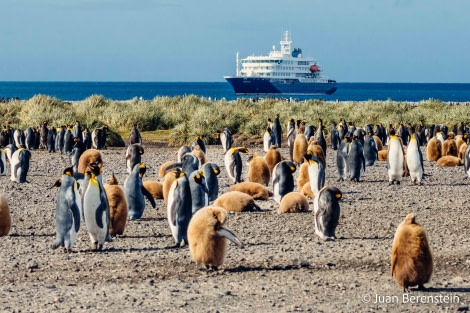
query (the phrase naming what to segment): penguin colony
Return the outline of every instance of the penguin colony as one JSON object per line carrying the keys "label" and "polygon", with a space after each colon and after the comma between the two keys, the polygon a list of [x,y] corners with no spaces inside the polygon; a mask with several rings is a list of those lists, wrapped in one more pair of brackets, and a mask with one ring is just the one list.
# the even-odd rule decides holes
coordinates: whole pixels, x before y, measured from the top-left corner
{"label": "penguin colony", "polygon": [[[246,183],[241,176],[243,163],[241,153],[250,154],[246,147],[232,147],[233,142],[230,131],[225,129],[219,133],[224,143],[226,175],[234,182],[227,193],[219,196],[217,175],[221,174],[221,168],[208,156],[204,141],[198,136],[191,146],[180,147],[177,160],[168,160],[159,172],[162,180],[158,196],[152,195],[142,181],[146,167],[140,158],[143,154],[142,140],[136,127],[132,130],[125,164],[129,175],[122,188],[111,192],[108,187],[117,186],[114,174],[105,188],[102,182],[103,161],[99,150],[106,148],[107,125],[97,129],[91,134],[77,122],[73,128],[65,125],[53,130],[47,128],[47,122],[43,123],[39,131],[33,127],[28,127],[25,132],[18,130],[12,135],[1,134],[0,175],[6,175],[7,161],[11,164],[11,180],[20,183],[26,182],[32,150],[45,149],[70,155],[71,166],[62,171],[62,176],[56,185],[59,189],[56,206],[56,238],[52,248],[63,247],[65,251],[71,251],[83,218],[93,249],[102,249],[110,235],[122,235],[129,220],[142,218],[145,205],[144,195],[155,208],[154,198],[162,197],[167,207],[169,227],[177,246],[188,243],[193,260],[208,267],[217,267],[223,264],[226,238],[241,246],[240,239],[223,227],[228,218],[227,211],[241,212],[260,210],[255,201],[272,199],[279,202],[279,213],[312,211],[315,234],[325,240],[334,240],[336,229],[340,221],[340,201],[343,195],[337,187],[325,185],[325,161],[315,156],[315,148],[308,145],[309,135],[322,150],[326,151],[324,128],[320,118],[317,131],[290,120],[287,128],[288,146],[292,153],[285,159],[277,149],[281,146],[282,132],[278,115],[268,127],[270,139],[265,142],[265,156],[253,155],[249,166],[251,171]],[[388,166],[388,181],[399,183],[408,172],[412,183],[423,183],[424,176],[423,157],[420,147],[425,145],[427,160],[431,162],[443,160],[438,166],[456,166],[464,164],[464,173],[470,178],[470,149],[468,145],[468,130],[456,137],[452,132],[447,133],[443,127],[437,127],[432,131],[424,127],[419,131],[401,124],[397,133],[391,126],[386,132],[382,125],[366,125],[367,132],[341,119],[339,125],[333,124],[331,148],[337,151],[336,166],[339,181],[347,179],[360,182],[367,166],[372,166],[385,154]],[[411,213],[397,229],[392,249],[391,274],[398,284],[406,289],[413,286],[423,287],[432,274],[433,262],[428,242],[422,228]],[[7,199],[2,195],[0,199],[0,236],[8,234],[11,224]],[[297,186],[299,191],[309,186],[313,199],[313,208],[302,193],[294,192],[293,174],[300,165],[304,179]],[[40,134],[39,144],[34,140],[36,131]],[[252,163],[255,159],[260,159],[260,165]]]}

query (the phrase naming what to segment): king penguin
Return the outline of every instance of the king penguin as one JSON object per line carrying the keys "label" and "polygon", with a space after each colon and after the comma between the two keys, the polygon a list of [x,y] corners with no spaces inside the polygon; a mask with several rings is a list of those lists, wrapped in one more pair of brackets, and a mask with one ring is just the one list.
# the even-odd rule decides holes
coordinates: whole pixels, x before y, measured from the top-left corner
{"label": "king penguin", "polygon": [[337,166],[338,177],[337,181],[343,181],[346,179],[349,172],[348,169],[348,159],[349,147],[351,142],[351,138],[347,136],[344,136],[338,148],[336,158],[336,168]]}
{"label": "king penguin", "polygon": [[335,240],[335,231],[339,222],[340,212],[339,200],[342,198],[342,194],[340,190],[333,186],[325,186],[315,195],[314,202],[315,232],[322,240]]}
{"label": "king penguin", "polygon": [[82,206],[85,223],[91,242],[91,248],[95,250],[101,250],[106,239],[109,234],[109,208],[106,194],[102,185],[96,176],[96,171],[100,171],[100,168],[96,166],[90,166],[86,171],[85,178],[83,183],[84,187],[82,190]]}
{"label": "king penguin", "polygon": [[112,236],[118,235],[122,235],[125,229],[128,217],[128,204],[126,198],[125,193],[122,187],[118,185],[118,182],[113,172],[112,175],[108,182],[104,187],[108,201],[110,213],[109,234]]}
{"label": "king penguin", "polygon": [[466,178],[470,178],[470,145],[468,145],[463,158],[464,158],[464,170],[467,176],[466,177]]}
{"label": "king penguin", "polygon": [[365,160],[363,151],[363,147],[359,140],[359,137],[355,134],[349,148],[347,164],[349,172],[350,180],[352,181],[359,182],[362,175],[365,171]]}
{"label": "king penguin", "polygon": [[339,146],[341,141],[337,127],[336,123],[333,122],[331,128],[330,138],[331,144],[331,148],[336,151],[337,150]]}
{"label": "king penguin", "polygon": [[322,162],[316,157],[315,157],[311,151],[306,151],[308,152],[304,156],[308,163],[308,172],[310,187],[314,195],[318,194],[318,193],[323,187],[325,183],[325,169]]}
{"label": "king penguin", "polygon": [[72,133],[72,129],[70,128],[68,128],[64,136],[64,153],[69,156],[72,154],[72,151],[74,143],[74,137]]}
{"label": "king penguin", "polygon": [[191,220],[188,227],[188,236],[190,253],[193,260],[197,263],[201,263],[207,268],[217,269],[224,261],[226,250],[226,239],[228,239],[236,244],[237,246],[242,247],[242,244],[238,238],[230,231],[224,227],[228,218],[228,214],[225,209],[215,206],[203,208],[196,213]]}
{"label": "king penguin", "polygon": [[195,170],[189,177],[189,183],[191,194],[192,210],[192,214],[194,214],[201,208],[209,205],[208,191],[204,174],[202,170]]}
{"label": "king penguin", "polygon": [[242,182],[241,176],[242,172],[242,168],[243,164],[241,159],[240,152],[245,153],[249,153],[248,149],[244,147],[235,147],[237,148],[232,148],[225,153],[224,161],[227,173],[229,177],[233,183],[237,183]]}
{"label": "king penguin", "polygon": [[366,134],[364,138],[364,145],[363,150],[365,161],[366,166],[373,166],[378,159],[378,150],[377,145],[373,137],[372,129],[366,133]]}
{"label": "king penguin", "polygon": [[6,155],[6,151],[2,148],[0,148],[0,176],[6,176],[7,171],[6,170],[7,165],[6,162],[7,158]]}
{"label": "king penguin", "polygon": [[394,183],[400,184],[403,174],[405,164],[404,157],[404,150],[400,139],[396,134],[394,129],[391,129],[389,133],[388,155],[387,158],[389,181],[390,185]]}
{"label": "king penguin", "polygon": [[290,119],[289,123],[287,126],[287,143],[289,150],[289,152],[290,160],[293,161],[293,153],[295,138],[296,137],[295,130],[295,123],[294,119]]}
{"label": "king penguin", "polygon": [[282,138],[282,128],[279,117],[279,114],[277,114],[273,121],[272,130],[274,137],[274,143],[277,148],[281,148]]}
{"label": "king penguin", "polygon": [[73,168],[69,167],[64,170],[60,181],[60,187],[57,198],[56,207],[56,239],[52,246],[52,250],[62,246],[66,252],[70,252],[77,236],[80,226],[81,208],[81,201],[76,180],[73,176]]}
{"label": "king penguin", "polygon": [[26,178],[29,170],[31,155],[31,153],[28,149],[20,148],[14,152],[10,160],[11,168],[11,181],[14,181],[18,183],[23,183],[27,182]]}
{"label": "king penguin", "polygon": [[407,149],[406,156],[406,162],[409,170],[411,181],[415,184],[417,183],[421,185],[424,174],[423,157],[420,148],[419,139],[418,134],[412,132],[410,138]]}
{"label": "king penguin", "polygon": [[293,162],[285,160],[280,162],[274,167],[273,172],[273,199],[279,204],[280,204],[282,197],[290,192],[294,191],[294,181],[293,174],[296,170],[296,166]]}
{"label": "king penguin", "polygon": [[220,133],[220,139],[223,149],[223,151],[224,153],[232,147],[233,141],[232,135],[231,131],[227,128],[223,128],[221,132]]}
{"label": "king penguin", "polygon": [[206,153],[206,148],[204,140],[202,140],[202,138],[198,136],[196,137],[195,137],[193,141],[191,146],[191,150],[192,150],[198,145],[203,152]]}
{"label": "king penguin", "polygon": [[127,173],[131,173],[135,165],[141,163],[141,157],[144,153],[144,148],[139,144],[133,144],[129,145],[126,151],[126,165]]}
{"label": "king penguin", "polygon": [[73,172],[78,172],[79,162],[81,156],[85,150],[85,147],[82,141],[78,139],[80,138],[74,137],[74,141],[75,143],[72,150],[71,156],[71,160],[73,167]]}
{"label": "king penguin", "polygon": [[188,177],[181,171],[178,178],[172,183],[168,196],[167,214],[169,225],[177,247],[188,243],[187,230],[189,222],[192,216],[191,192]]}
{"label": "king penguin", "polygon": [[218,177],[217,177],[220,173],[220,169],[218,165],[214,163],[205,163],[201,168],[205,176],[206,183],[208,191],[208,200],[210,201],[214,201],[217,199],[218,195],[219,186],[218,181]]}
{"label": "king penguin", "polygon": [[142,138],[139,131],[137,127],[137,124],[133,124],[133,126],[130,132],[129,139],[129,145],[136,144],[142,145]]}
{"label": "king penguin", "polygon": [[11,220],[10,211],[7,199],[5,195],[6,194],[0,194],[0,237],[6,236],[10,232],[11,226]]}
{"label": "king penguin", "polygon": [[155,200],[148,190],[144,187],[142,182],[142,178],[146,171],[146,166],[143,162],[135,165],[132,171],[126,179],[124,183],[124,190],[126,198],[128,205],[128,215],[130,220],[140,219],[142,217],[145,207],[145,197],[149,200],[153,208],[157,207],[156,206]]}
{"label": "king penguin", "polygon": [[55,127],[53,127],[47,131],[47,149],[49,153],[56,152],[56,144],[57,131]]}
{"label": "king penguin", "polygon": [[263,150],[267,153],[270,147],[272,142],[271,129],[268,127],[267,127],[263,136]]}

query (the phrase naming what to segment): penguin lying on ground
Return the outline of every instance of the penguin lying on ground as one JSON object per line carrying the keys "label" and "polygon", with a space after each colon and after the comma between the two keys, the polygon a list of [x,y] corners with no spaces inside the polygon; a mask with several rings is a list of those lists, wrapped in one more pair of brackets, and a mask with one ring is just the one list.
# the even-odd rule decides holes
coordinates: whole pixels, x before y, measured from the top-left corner
{"label": "penguin lying on ground", "polygon": [[281,201],[279,209],[279,213],[290,213],[307,212],[309,208],[309,205],[306,197],[302,194],[298,192],[290,192],[283,197]]}
{"label": "penguin lying on ground", "polygon": [[216,199],[213,205],[218,206],[224,208],[227,212],[232,212],[261,211],[260,207],[255,204],[253,197],[245,193],[238,191],[230,191],[223,194]]}
{"label": "penguin lying on ground", "polygon": [[269,191],[267,187],[262,185],[258,183],[250,182],[242,182],[233,185],[229,187],[228,191],[239,191],[247,194],[251,196],[256,200],[269,200],[269,197],[273,196],[273,193]]}

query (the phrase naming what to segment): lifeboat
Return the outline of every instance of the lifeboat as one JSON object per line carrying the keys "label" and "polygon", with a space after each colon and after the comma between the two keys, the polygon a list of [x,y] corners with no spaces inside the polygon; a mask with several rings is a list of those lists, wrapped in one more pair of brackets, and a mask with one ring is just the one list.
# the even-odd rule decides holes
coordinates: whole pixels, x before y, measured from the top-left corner
{"label": "lifeboat", "polygon": [[315,65],[310,66],[310,72],[313,73],[317,72],[319,69],[318,65],[315,64]]}

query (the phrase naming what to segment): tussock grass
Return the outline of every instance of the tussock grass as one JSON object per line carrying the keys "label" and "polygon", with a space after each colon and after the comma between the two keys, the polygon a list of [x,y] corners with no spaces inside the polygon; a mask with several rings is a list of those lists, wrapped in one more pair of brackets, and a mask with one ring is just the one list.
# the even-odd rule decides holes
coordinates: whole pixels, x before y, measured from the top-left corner
{"label": "tussock grass", "polygon": [[360,126],[381,123],[385,125],[391,124],[397,126],[402,123],[418,124],[423,118],[427,125],[441,123],[450,127],[461,122],[470,123],[470,107],[463,105],[454,105],[431,99],[411,103],[407,102],[385,101],[344,101],[340,102],[317,100],[289,103],[283,100],[265,99],[253,104],[247,97],[231,101],[222,100],[212,101],[192,95],[181,97],[156,97],[151,100],[140,100],[136,98],[126,101],[117,101],[98,95],[93,95],[82,101],[70,103],[44,95],[37,95],[30,99],[0,104],[1,124],[9,123],[14,127],[23,129],[32,125],[38,125],[46,119],[51,126],[71,124],[77,119],[91,130],[104,125],[108,125],[115,145],[122,145],[124,141],[119,134],[128,134],[133,124],[137,124],[139,129],[144,132],[165,131],[165,139],[172,145],[189,144],[196,135],[206,139],[215,135],[217,130],[226,127],[234,133],[241,132],[248,136],[263,135],[268,117],[274,118],[278,113],[284,130],[291,117],[295,120],[302,119],[308,124],[317,125],[318,118],[322,118],[328,130],[332,122],[338,122],[341,117]]}

